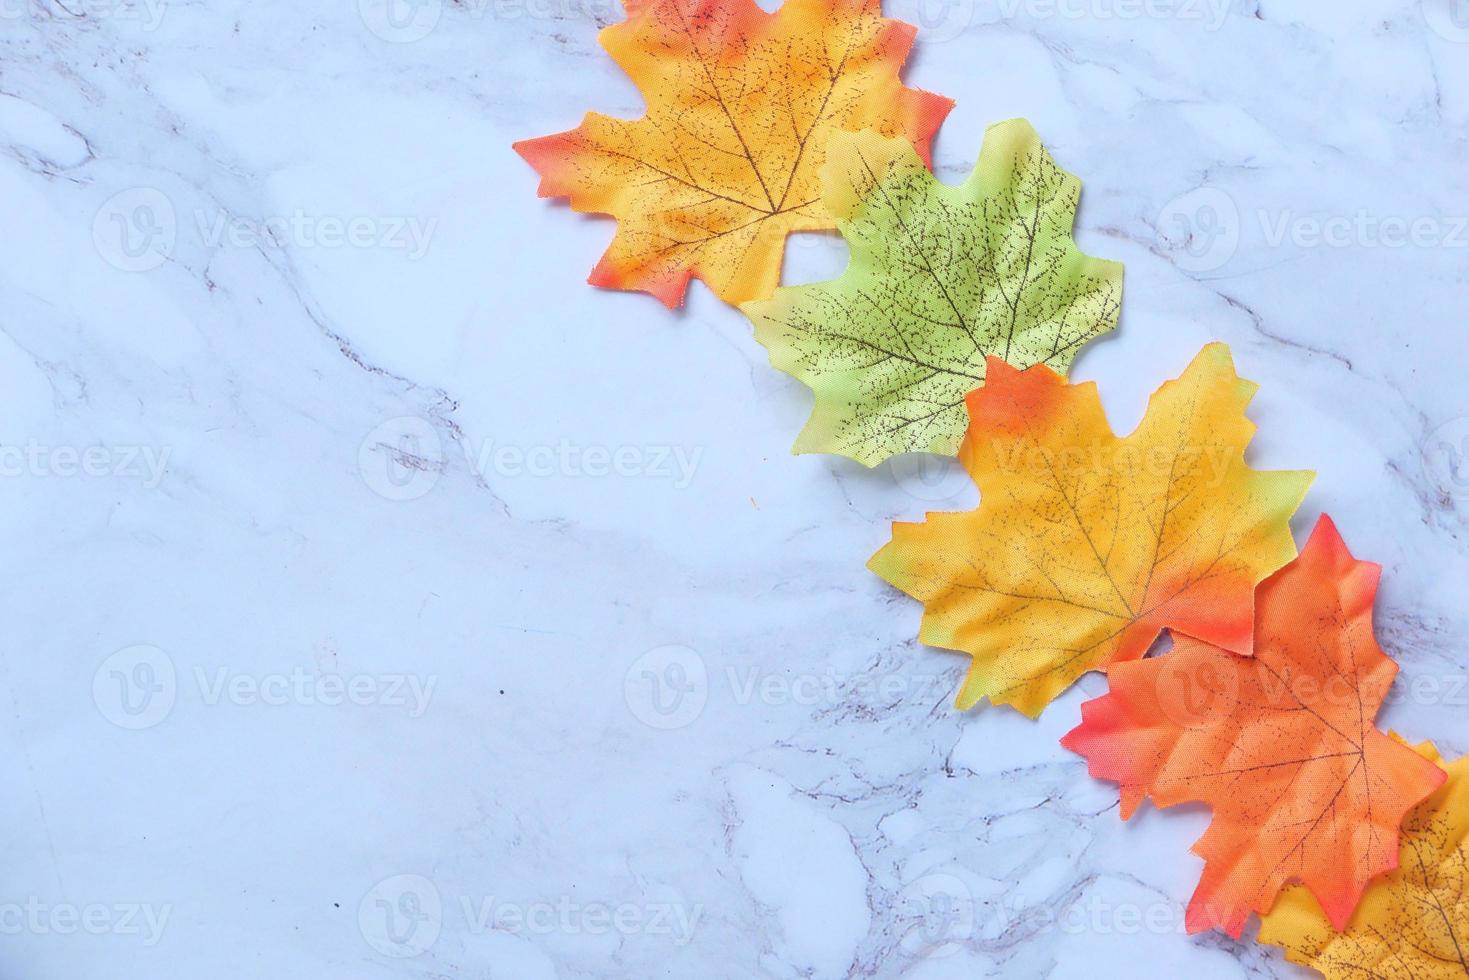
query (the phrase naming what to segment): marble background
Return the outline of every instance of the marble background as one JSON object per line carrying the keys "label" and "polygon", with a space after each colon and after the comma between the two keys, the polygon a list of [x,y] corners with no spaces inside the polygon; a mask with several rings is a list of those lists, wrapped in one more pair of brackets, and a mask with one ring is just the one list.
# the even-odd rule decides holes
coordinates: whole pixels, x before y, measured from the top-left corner
{"label": "marble background", "polygon": [[[542,201],[510,141],[573,126],[586,109],[636,116],[641,98],[594,44],[614,0],[0,0],[0,614],[0,801],[0,976],[22,980],[198,978],[900,977],[1303,976],[1272,950],[1181,930],[1199,862],[1185,851],[1209,818],[1201,808],[1118,821],[1115,794],[1055,743],[1101,685],[1092,677],[1033,723],[1002,709],[956,715],[949,703],[964,660],[915,644],[919,608],[863,568],[893,521],[975,502],[964,476],[911,458],[870,472],[840,460],[788,455],[810,394],[769,368],[744,319],[696,285],[684,312],[583,285],[613,226]],[[1212,338],[1231,343],[1242,373],[1257,380],[1255,465],[1319,471],[1296,533],[1329,509],[1358,554],[1385,565],[1379,633],[1404,672],[1385,721],[1454,755],[1468,750],[1469,370],[1461,311],[1469,304],[1469,5],[1459,0],[890,0],[888,12],[925,26],[907,80],[958,99],[935,154],[946,180],[966,173],[987,123],[1023,114],[1086,187],[1077,233],[1083,249],[1127,264],[1122,330],[1082,353],[1075,376],[1097,380],[1119,430],[1136,423],[1148,393]],[[789,249],[787,282],[832,276],[846,261],[840,240],[805,235]]]}

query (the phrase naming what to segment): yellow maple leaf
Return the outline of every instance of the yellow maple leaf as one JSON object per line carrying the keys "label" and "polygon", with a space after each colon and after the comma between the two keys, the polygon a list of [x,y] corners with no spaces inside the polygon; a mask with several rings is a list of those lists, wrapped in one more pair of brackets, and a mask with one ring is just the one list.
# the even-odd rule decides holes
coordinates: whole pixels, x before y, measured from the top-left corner
{"label": "yellow maple leaf", "polygon": [[588,281],[597,286],[647,291],[672,308],[680,304],[690,277],[704,279],[722,299],[733,304],[768,297],[777,283],[787,233],[836,227],[821,202],[819,175],[831,133],[868,128],[911,140],[927,162],[931,137],[953,104],[949,99],[905,87],[898,76],[916,35],[913,26],[881,17],[879,0],[789,0],[773,15],[749,0],[628,0],[628,21],[604,29],[601,42],[643,91],[649,108],[642,119],[626,120],[590,113],[576,130],[517,143],[514,148],[542,174],[541,197],[568,197],[575,211],[609,214],[619,219],[618,233]]}
{"label": "yellow maple leaf", "polygon": [[[1469,833],[1469,755],[1444,766],[1449,777],[1441,787],[1409,813],[1403,823],[1397,868],[1370,885],[1343,932],[1334,931],[1313,895],[1300,885],[1286,890],[1268,914],[1262,917],[1259,941],[1284,948],[1290,961],[1314,968],[1330,980],[1445,980],[1469,976]],[[1436,747],[1426,743],[1413,748],[1423,757],[1441,763]]]}
{"label": "yellow maple leaf", "polygon": [[986,385],[969,395],[970,424],[959,455],[981,490],[980,507],[968,513],[933,513],[925,523],[894,523],[893,538],[869,563],[876,573],[925,604],[920,637],[925,644],[966,652],[974,659],[956,702],[962,710],[987,697],[1033,717],[1085,672],[1142,656],[1165,627],[1246,656],[1253,650],[1254,586],[1296,555],[1288,523],[1311,481],[1310,472],[1255,472],[1242,457],[1255,428],[1243,413],[1257,386],[1236,376],[1228,347],[1214,343],[1203,350],[1180,378],[1154,392],[1144,420],[1132,434],[1118,439],[1107,424],[1094,383],[1070,385],[1043,364],[1019,371],[995,357],[988,361]]}

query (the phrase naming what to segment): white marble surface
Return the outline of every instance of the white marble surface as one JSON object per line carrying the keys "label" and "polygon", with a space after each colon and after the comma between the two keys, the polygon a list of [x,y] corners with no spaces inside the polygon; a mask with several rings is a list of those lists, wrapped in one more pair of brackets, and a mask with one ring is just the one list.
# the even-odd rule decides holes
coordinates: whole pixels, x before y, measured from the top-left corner
{"label": "white marble surface", "polygon": [[[405,23],[357,0],[0,0],[0,541],[3,551],[0,729],[4,856],[0,872],[0,975],[31,980],[194,978],[891,977],[1298,976],[1273,952],[1180,928],[1199,863],[1185,852],[1208,818],[1202,809],[1117,820],[1116,797],[1054,741],[1078,719],[1079,689],[1033,724],[1000,709],[958,716],[949,705],[962,660],[915,644],[919,610],[863,568],[893,519],[974,503],[963,478],[788,455],[810,395],[769,368],[744,319],[697,286],[684,313],[582,284],[613,228],[534,198],[535,179],[509,143],[573,125],[587,108],[633,116],[640,97],[594,45],[611,0],[426,0]],[[1232,343],[1242,372],[1258,380],[1256,465],[1319,470],[1297,533],[1329,509],[1358,553],[1386,565],[1380,633],[1408,680],[1385,720],[1454,754],[1468,750],[1469,467],[1453,482],[1445,445],[1469,451],[1464,309],[1469,303],[1469,8],[1457,22],[1446,1],[892,0],[889,12],[927,23],[908,81],[958,99],[936,152],[948,180],[967,171],[987,123],[1023,114],[1086,187],[1078,237],[1087,251],[1127,263],[1122,330],[1082,353],[1075,375],[1098,380],[1118,426],[1134,423],[1149,392],[1211,338]],[[841,243],[808,236],[791,249],[786,281],[825,277],[844,263]]]}

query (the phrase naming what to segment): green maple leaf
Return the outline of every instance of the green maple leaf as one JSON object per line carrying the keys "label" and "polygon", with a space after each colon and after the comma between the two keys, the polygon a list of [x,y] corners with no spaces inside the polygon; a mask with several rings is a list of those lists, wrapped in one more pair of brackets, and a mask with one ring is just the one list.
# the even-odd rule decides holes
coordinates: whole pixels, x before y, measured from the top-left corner
{"label": "green maple leaf", "polygon": [[977,166],[964,183],[954,188],[937,181],[907,142],[871,132],[834,134],[822,173],[823,200],[849,245],[852,259],[842,276],[830,281],[778,289],[770,299],[743,305],[773,365],[805,382],[817,395],[813,413],[793,451],[837,453],[871,466],[899,453],[925,451],[954,456],[967,425],[966,394],[983,384],[987,356],[996,356],[1021,369],[1041,363],[1064,375],[1082,344],[1114,328],[1121,307],[1122,265],[1082,254],[1071,236],[1081,181],[1057,166],[1028,122],[1018,118],[989,127]]}

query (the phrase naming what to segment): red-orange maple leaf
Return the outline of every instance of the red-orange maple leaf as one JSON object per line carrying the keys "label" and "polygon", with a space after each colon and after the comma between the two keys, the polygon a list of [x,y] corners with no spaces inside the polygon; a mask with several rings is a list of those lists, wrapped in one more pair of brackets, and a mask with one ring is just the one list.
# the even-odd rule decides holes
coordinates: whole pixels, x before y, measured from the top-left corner
{"label": "red-orange maple leaf", "polygon": [[1371,613],[1381,567],[1353,559],[1329,518],[1323,517],[1299,557],[1259,586],[1253,658],[1246,658],[1180,635],[1168,654],[1109,668],[1109,693],[1083,705],[1083,721],[1061,743],[1087,758],[1091,774],[1120,783],[1124,819],[1148,796],[1161,808],[1194,800],[1211,806],[1214,819],[1192,849],[1206,864],[1185,917],[1190,933],[1216,926],[1237,937],[1251,912],[1267,912],[1286,883],[1298,880],[1314,893],[1336,928],[1344,927],[1370,879],[1397,866],[1401,823],[1406,813],[1443,783],[1444,771],[1375,727],[1374,719],[1398,669],[1374,641]]}

